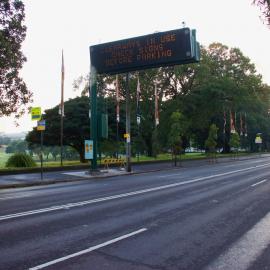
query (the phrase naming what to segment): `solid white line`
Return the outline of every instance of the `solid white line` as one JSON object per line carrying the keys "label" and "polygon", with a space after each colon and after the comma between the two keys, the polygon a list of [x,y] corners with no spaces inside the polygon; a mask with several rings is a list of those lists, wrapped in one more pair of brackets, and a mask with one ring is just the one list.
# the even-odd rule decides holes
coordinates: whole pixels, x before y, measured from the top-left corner
{"label": "solid white line", "polygon": [[250,186],[253,187],[254,187],[267,181],[267,179],[265,179],[252,185]]}
{"label": "solid white line", "polygon": [[248,269],[251,265],[262,253],[268,246],[270,242],[270,229],[269,231],[270,223],[270,213],[269,213],[263,218],[250,230],[226,251],[207,267],[206,266],[205,270],[230,270],[235,269],[240,270],[244,270]]}
{"label": "solid white line", "polygon": [[55,211],[60,210],[65,210],[71,208],[76,207],[93,204],[95,203],[113,200],[146,193],[162,190],[175,187],[193,183],[214,178],[217,177],[234,174],[240,172],[251,170],[253,169],[270,165],[270,163],[266,163],[268,164],[259,165],[247,168],[219,174],[212,175],[185,181],[175,183],[156,187],[127,193],[109,196],[107,197],[100,198],[84,201],[73,203],[63,204],[65,205],[54,206],[47,208],[40,209],[29,211],[12,214],[7,215],[3,216],[0,216],[0,221],[10,219],[42,213]]}
{"label": "solid white line", "polygon": [[36,270],[45,268],[51,265],[58,264],[56,263],[62,262],[71,258],[79,256],[93,251],[112,244],[118,242],[122,240],[133,236],[141,233],[147,231],[147,228],[143,228],[141,229],[128,234],[118,237],[108,241],[92,247],[90,247],[81,251],[65,256],[48,262],[31,268],[28,270]]}
{"label": "solid white line", "polygon": [[7,196],[1,197],[0,200],[10,200],[11,199],[24,198],[32,196],[28,194],[29,195],[21,195]]}

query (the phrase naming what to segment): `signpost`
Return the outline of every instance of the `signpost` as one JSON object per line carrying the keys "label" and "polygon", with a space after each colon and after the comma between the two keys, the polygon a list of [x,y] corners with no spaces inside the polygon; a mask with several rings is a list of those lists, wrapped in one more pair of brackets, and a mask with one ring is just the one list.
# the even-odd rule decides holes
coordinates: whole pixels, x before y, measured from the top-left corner
{"label": "signpost", "polygon": [[130,160],[130,116],[129,93],[129,84],[128,86],[129,77],[128,72],[133,71],[164,66],[185,64],[199,62],[200,58],[200,51],[199,44],[196,40],[196,30],[192,30],[188,28],[179,29],[151,34],[143,36],[90,46],[90,60],[91,64],[90,77],[90,84],[91,116],[91,138],[93,141],[93,157],[91,165],[93,171],[97,169],[97,93],[96,74],[111,74],[126,73],[126,134],[129,134],[126,147],[127,165],[127,171],[131,171]]}
{"label": "signpost", "polygon": [[41,120],[37,122],[37,130],[40,131],[40,135],[41,151],[40,157],[41,165],[41,178],[43,181],[43,136],[44,136],[43,132],[45,129],[46,124],[45,120]]}

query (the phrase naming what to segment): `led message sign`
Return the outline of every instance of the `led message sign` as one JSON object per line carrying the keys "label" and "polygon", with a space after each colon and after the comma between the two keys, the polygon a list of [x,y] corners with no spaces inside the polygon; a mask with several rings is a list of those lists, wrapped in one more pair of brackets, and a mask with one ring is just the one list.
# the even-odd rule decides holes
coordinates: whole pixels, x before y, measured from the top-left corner
{"label": "led message sign", "polygon": [[199,44],[196,40],[196,31],[187,28],[180,29],[157,33],[123,40],[90,46],[91,66],[96,69],[97,73],[105,73],[112,74],[138,70],[163,66],[191,63],[199,61]]}

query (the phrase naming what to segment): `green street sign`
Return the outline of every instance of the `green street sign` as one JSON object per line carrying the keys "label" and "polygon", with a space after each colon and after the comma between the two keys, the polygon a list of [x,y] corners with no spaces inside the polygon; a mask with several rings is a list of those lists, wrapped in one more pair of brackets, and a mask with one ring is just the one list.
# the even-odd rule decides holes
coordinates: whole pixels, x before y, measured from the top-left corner
{"label": "green street sign", "polygon": [[33,121],[37,121],[41,120],[42,115],[41,112],[41,107],[34,107],[32,108],[31,109],[31,118]]}

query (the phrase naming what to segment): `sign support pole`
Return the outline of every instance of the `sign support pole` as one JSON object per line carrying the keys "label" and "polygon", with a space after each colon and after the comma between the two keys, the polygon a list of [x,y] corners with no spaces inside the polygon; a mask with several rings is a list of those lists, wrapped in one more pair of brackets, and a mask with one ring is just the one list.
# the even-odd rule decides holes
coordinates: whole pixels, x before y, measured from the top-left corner
{"label": "sign support pole", "polygon": [[91,125],[91,136],[90,136],[93,141],[93,158],[91,164],[91,170],[96,172],[97,168],[97,87],[96,72],[95,68],[91,65],[90,78],[90,94],[89,92],[90,99],[91,117],[90,121]]}
{"label": "sign support pole", "polygon": [[126,132],[127,136],[126,141],[126,170],[127,172],[131,172],[131,145],[130,122],[130,98],[129,79],[129,73],[126,73]]}
{"label": "sign support pole", "polygon": [[41,136],[41,153],[40,157],[41,165],[41,180],[43,180],[43,131],[40,132]]}

